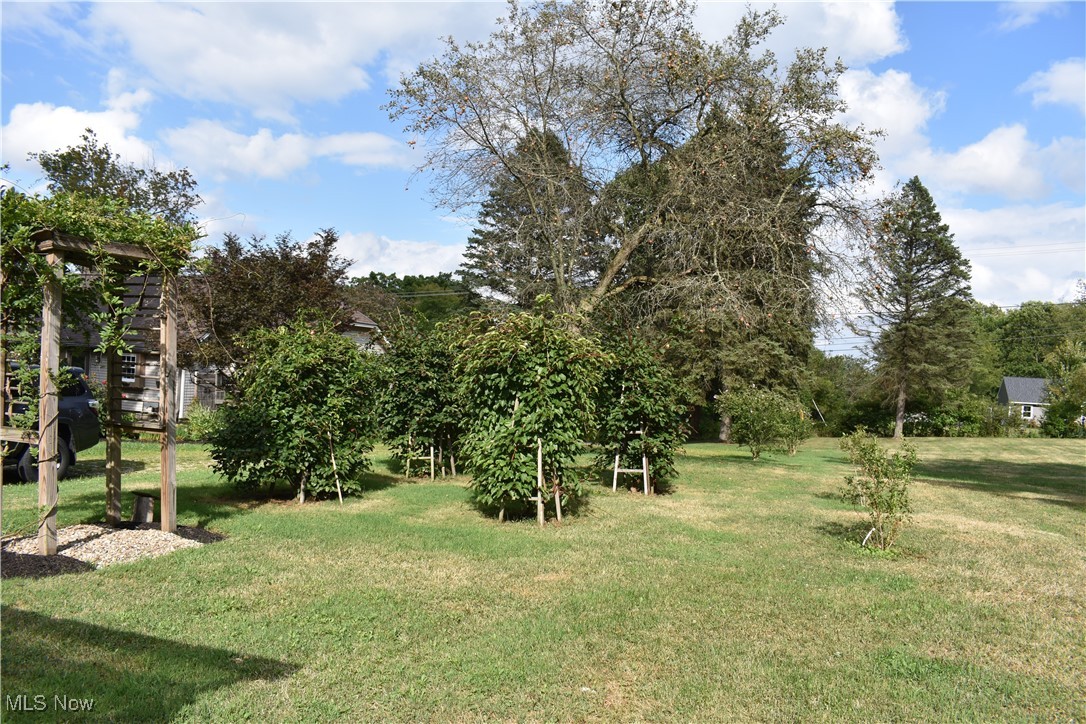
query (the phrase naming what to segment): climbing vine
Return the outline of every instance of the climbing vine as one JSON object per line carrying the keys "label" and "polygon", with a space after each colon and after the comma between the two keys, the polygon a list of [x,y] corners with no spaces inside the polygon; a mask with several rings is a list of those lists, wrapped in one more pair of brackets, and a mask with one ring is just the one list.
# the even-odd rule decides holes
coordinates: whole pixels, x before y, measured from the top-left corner
{"label": "climbing vine", "polygon": [[[63,192],[47,197],[31,195],[7,188],[0,199],[0,271],[3,277],[0,328],[4,362],[14,359],[35,362],[39,355],[43,288],[53,278],[62,292],[62,312],[69,327],[78,322],[98,328],[101,342],[96,351],[108,354],[125,352],[131,349],[124,336],[130,332],[136,305],[124,302],[125,280],[132,276],[173,275],[186,264],[199,233],[191,224],[177,224],[128,208],[123,199]],[[36,249],[35,234],[54,230],[86,240],[88,266],[79,274],[68,264],[58,273]],[[130,244],[148,253],[147,259],[121,261],[112,252],[110,244]],[[30,399],[31,406],[12,424],[30,424],[37,416],[36,404]],[[16,384],[32,383],[31,365],[22,365],[16,375]]]}

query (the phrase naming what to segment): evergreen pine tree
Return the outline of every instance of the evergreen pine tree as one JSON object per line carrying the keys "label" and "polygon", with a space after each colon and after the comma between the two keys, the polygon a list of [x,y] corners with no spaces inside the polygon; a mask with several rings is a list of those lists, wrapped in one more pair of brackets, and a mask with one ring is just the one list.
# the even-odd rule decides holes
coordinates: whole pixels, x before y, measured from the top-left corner
{"label": "evergreen pine tree", "polygon": [[460,273],[463,280],[474,289],[487,288],[507,296],[521,308],[531,309],[537,296],[549,293],[560,310],[572,310],[586,290],[595,285],[602,265],[603,240],[591,213],[594,199],[593,188],[555,133],[532,131],[522,139],[502,170],[492,179],[487,199],[482,202],[478,226],[469,239]]}
{"label": "evergreen pine tree", "polygon": [[872,347],[878,381],[895,407],[895,438],[901,438],[907,403],[921,394],[934,396],[965,379],[970,369],[967,358],[971,353],[969,263],[961,255],[929,192],[916,176],[886,202],[876,232],[871,254],[864,260],[868,276],[859,295],[868,313],[864,321],[865,333],[876,338]]}

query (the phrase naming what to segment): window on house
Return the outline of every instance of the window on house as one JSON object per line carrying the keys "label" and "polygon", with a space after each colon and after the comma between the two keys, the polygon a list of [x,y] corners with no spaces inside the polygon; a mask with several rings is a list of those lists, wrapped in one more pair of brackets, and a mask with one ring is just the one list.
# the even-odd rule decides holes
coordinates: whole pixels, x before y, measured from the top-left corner
{"label": "window on house", "polygon": [[1022,405],[1022,418],[1027,419],[1032,418],[1032,405]]}
{"label": "window on house", "polygon": [[222,372],[216,372],[215,378],[214,401],[217,404],[224,403],[226,399],[225,384],[226,380]]}
{"label": "window on house", "polygon": [[122,382],[126,383],[130,383],[134,382],[137,374],[137,357],[133,354],[126,354],[121,356],[121,372]]}

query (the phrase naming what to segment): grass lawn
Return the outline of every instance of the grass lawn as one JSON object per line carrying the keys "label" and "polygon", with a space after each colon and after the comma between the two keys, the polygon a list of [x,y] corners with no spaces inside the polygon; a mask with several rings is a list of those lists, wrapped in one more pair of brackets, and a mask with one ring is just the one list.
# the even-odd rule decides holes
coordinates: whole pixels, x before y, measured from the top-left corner
{"label": "grass lawn", "polygon": [[[204,526],[229,536],[222,542],[136,563],[41,579],[7,579],[2,586],[2,694],[49,697],[42,719],[54,719],[53,696],[94,698],[93,717],[120,720],[699,720],[1082,719],[1086,714],[1086,446],[1081,440],[917,440],[922,465],[913,492],[915,519],[890,557],[861,550],[862,515],[835,497],[847,468],[834,440],[811,440],[796,457],[775,456],[753,463],[743,449],[713,444],[688,445],[673,494],[650,499],[600,486],[578,516],[540,530],[529,520],[500,525],[471,507],[465,478],[407,483],[393,476],[380,456],[364,497],[344,504],[241,499],[208,470],[206,452],[192,445],[179,449],[178,523]],[[81,454],[81,477],[61,483],[60,525],[97,521],[104,517],[104,449]],[[157,486],[157,445],[125,443],[125,490]],[[3,532],[32,525],[37,491],[29,486],[3,487]],[[4,710],[5,722],[32,716]]]}

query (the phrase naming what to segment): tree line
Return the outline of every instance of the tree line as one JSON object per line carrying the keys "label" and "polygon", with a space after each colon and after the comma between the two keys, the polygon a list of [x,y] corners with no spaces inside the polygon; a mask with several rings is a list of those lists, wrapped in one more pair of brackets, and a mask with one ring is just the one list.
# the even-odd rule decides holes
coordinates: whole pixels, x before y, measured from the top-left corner
{"label": "tree line", "polygon": [[[971,297],[969,268],[920,178],[911,179],[882,201],[870,202],[866,186],[877,163],[873,130],[844,125],[837,83],[845,68],[818,50],[802,49],[786,64],[764,49],[765,40],[783,20],[775,11],[748,13],[724,42],[709,43],[693,28],[693,3],[538,3],[514,5],[488,41],[463,45],[450,38],[444,52],[405,75],[391,91],[387,110],[425,150],[424,168],[440,205],[473,212],[478,220],[459,271],[431,276],[372,274],[351,280],[331,226],[301,241],[287,231],[272,238],[228,235],[181,271],[181,364],[216,367],[241,380],[259,331],[290,327],[302,316],[341,328],[357,310],[372,316],[398,346],[475,312],[493,321],[532,311],[542,295],[574,336],[629,341],[664,366],[676,381],[673,395],[699,434],[731,438],[733,415],[721,399],[755,390],[794,399],[818,430],[837,435],[862,425],[887,434],[1008,434],[1018,427],[993,404],[1002,375],[1047,377],[1058,413],[1047,432],[1074,435],[1081,410],[1086,332],[1086,293],[1070,304],[1031,302],[1011,311],[978,305]],[[89,130],[77,147],[34,155],[49,180],[51,194],[110,199],[128,209],[179,224],[193,223],[200,199],[191,173],[140,168],[122,160]],[[814,349],[814,334],[835,302],[848,295],[864,310],[851,327],[869,345],[870,359],[826,355]]]}

